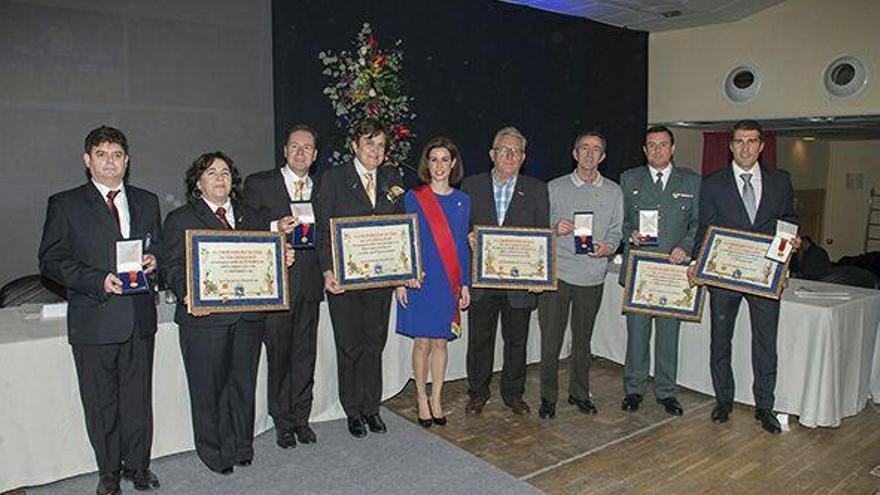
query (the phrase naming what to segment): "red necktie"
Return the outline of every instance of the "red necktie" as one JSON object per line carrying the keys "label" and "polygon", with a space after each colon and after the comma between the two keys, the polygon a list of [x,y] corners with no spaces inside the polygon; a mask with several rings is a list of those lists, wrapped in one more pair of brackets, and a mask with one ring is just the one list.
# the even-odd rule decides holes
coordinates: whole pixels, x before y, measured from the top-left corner
{"label": "red necktie", "polygon": [[233,230],[232,226],[228,223],[226,216],[226,210],[222,207],[218,207],[215,212],[215,214],[225,230]]}
{"label": "red necktie", "polygon": [[107,206],[115,220],[117,225],[121,233],[121,224],[119,212],[114,202],[115,197],[119,194],[120,190],[112,190],[107,192]]}

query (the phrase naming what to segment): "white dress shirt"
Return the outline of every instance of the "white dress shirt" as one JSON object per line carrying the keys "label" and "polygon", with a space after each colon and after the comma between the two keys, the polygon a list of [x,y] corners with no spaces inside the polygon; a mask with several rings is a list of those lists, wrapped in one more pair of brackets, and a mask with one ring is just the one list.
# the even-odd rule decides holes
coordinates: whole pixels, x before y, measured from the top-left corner
{"label": "white dress shirt", "polygon": [[668,182],[673,166],[670,161],[663,169],[659,170],[649,165],[648,166],[651,176],[652,182],[656,182],[657,178],[657,172],[661,173],[661,189],[665,190],[666,185]]}
{"label": "white dress shirt", "polygon": [[[301,178],[294,173],[286,164],[281,170],[282,175],[291,201],[309,201],[311,197],[313,186],[313,180],[307,175],[303,178]],[[297,182],[302,182],[302,197],[297,197]]]}
{"label": "white dress shirt", "polygon": [[732,166],[736,185],[741,198],[742,198],[744,187],[744,181],[741,177],[742,174],[747,173],[752,174],[750,181],[755,194],[755,206],[756,212],[760,205],[762,196],[762,177],[760,164],[756,162],[754,166],[749,170],[747,171],[738,166],[735,162],[732,162]]}
{"label": "white dress shirt", "polygon": [[121,184],[118,189],[112,189],[93,180],[91,180],[100,193],[105,204],[107,203],[107,195],[110,190],[118,190],[119,192],[114,199],[114,204],[118,210],[119,216],[120,230],[123,237],[127,239],[130,237],[130,214],[124,185]]}

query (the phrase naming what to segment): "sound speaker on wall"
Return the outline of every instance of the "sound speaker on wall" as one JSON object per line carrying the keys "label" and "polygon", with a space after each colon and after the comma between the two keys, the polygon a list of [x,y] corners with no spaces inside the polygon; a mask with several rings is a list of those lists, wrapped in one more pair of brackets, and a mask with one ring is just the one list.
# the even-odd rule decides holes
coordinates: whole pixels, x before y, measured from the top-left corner
{"label": "sound speaker on wall", "polygon": [[857,94],[867,85],[868,79],[868,75],[865,64],[858,58],[849,55],[839,57],[831,61],[826,67],[823,74],[822,83],[825,90],[828,94],[834,97],[844,98],[853,96]]}
{"label": "sound speaker on wall", "polygon": [[758,72],[754,67],[746,65],[738,65],[728,72],[723,82],[723,93],[729,100],[735,103],[744,103],[754,99],[760,90],[761,84],[761,80]]}

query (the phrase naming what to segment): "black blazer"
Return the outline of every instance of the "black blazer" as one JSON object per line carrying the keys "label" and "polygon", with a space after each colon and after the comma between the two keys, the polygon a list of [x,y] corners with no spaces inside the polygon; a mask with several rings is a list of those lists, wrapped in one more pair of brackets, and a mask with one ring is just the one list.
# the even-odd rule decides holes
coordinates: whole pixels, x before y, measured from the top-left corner
{"label": "black blazer", "polygon": [[[290,198],[280,168],[259,172],[248,176],[245,181],[242,198],[244,204],[256,210],[271,222],[290,215]],[[288,272],[291,299],[301,295],[308,301],[321,301],[323,297],[323,279],[316,249],[301,249],[296,252],[296,261]],[[319,187],[319,183],[315,176],[310,176],[313,182],[310,201],[315,205]],[[315,228],[320,228],[316,223]]]}
{"label": "black blazer", "polygon": [[[532,177],[520,174],[517,179],[505,217],[504,226],[515,227],[549,227],[549,197],[546,183]],[[471,228],[475,225],[498,226],[491,172],[487,172],[465,178],[460,189],[471,197]],[[533,308],[537,303],[537,296],[524,290],[471,289],[471,296],[475,301],[486,295],[506,293],[511,306],[517,308]]]}
{"label": "black blazer", "polygon": [[775,234],[777,219],[793,223],[799,222],[793,206],[793,190],[789,173],[783,170],[761,166],[762,188],[761,198],[754,222],[750,222],[735,180],[732,166],[729,165],[706,176],[702,181],[699,210],[699,225],[693,255],[698,256],[704,235],[709,225]]}
{"label": "black blazer", "polygon": [[316,241],[322,273],[333,270],[330,236],[330,219],[339,217],[396,214],[404,213],[403,190],[398,172],[391,167],[381,166],[376,170],[376,206],[372,205],[353,164],[328,168],[322,175],[317,200],[315,204],[318,229]]}
{"label": "black blazer", "polygon": [[[179,207],[168,214],[164,221],[165,241],[163,251],[166,255],[161,272],[164,281],[176,296],[178,302],[175,312],[175,322],[179,325],[186,325],[192,327],[223,326],[231,325],[243,318],[250,320],[260,320],[266,318],[263,312],[239,313],[219,313],[198,317],[188,314],[184,299],[187,294],[186,273],[186,229],[215,229],[220,230],[224,228],[210,207],[202,200],[197,200]],[[257,211],[241,203],[233,203],[233,210],[236,221],[236,230],[268,230],[268,221]]]}
{"label": "black blazer", "polygon": [[[121,296],[107,294],[102,286],[107,274],[116,272],[115,242],[123,239],[115,220],[97,188],[90,181],[80,187],[55,194],[49,198],[39,255],[40,273],[66,287],[68,302],[67,320],[69,343],[74,344],[109,344],[126,342],[134,333],[142,338],[153,335],[157,328],[155,297],[152,285],[149,293]],[[153,193],[128,185],[124,185],[130,216],[130,239],[141,239],[145,241],[144,252],[154,254],[161,268],[163,261],[161,254],[162,238],[161,220],[158,198]]]}

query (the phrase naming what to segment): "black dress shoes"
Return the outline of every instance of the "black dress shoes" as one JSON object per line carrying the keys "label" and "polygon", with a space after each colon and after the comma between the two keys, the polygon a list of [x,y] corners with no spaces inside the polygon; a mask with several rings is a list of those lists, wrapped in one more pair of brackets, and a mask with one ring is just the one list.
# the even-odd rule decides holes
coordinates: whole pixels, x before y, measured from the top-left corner
{"label": "black dress shoes", "polygon": [[555,402],[551,402],[547,400],[542,398],[541,403],[539,407],[538,414],[540,419],[553,419],[556,415],[556,406]]}
{"label": "black dress shoes", "polygon": [[368,426],[370,432],[377,433],[387,433],[387,426],[381,418],[378,412],[374,414],[367,415],[365,419]]}
{"label": "black dress shoes", "polygon": [[96,495],[121,495],[120,480],[118,476],[111,474],[100,475],[99,483],[96,488]]}
{"label": "black dress shoes", "polygon": [[280,448],[284,449],[288,449],[295,448],[297,443],[293,431],[285,429],[276,428],[276,443]]}
{"label": "black dress shoes", "polygon": [[581,413],[594,415],[598,413],[596,408],[590,399],[581,400],[577,399],[572,396],[568,396],[568,403],[572,405],[576,405]]}
{"label": "black dress shoes", "polygon": [[756,409],[755,418],[760,421],[762,428],[766,431],[772,434],[778,434],[782,432],[781,427],[775,415],[770,409]]}
{"label": "black dress shoes", "polygon": [[367,434],[367,428],[362,418],[358,417],[354,418],[350,417],[347,419],[348,429],[349,433],[356,438],[364,438]]}
{"label": "black dress shoes", "polygon": [[729,415],[732,409],[732,404],[727,402],[717,402],[715,407],[712,412],[711,417],[712,421],[716,423],[726,423],[729,419]]}
{"label": "black dress shoes", "polygon": [[160,482],[156,475],[150,470],[148,468],[135,470],[124,468],[122,471],[122,478],[133,483],[134,489],[138,491],[149,491],[160,487]]}
{"label": "black dress shoes", "polygon": [[311,427],[307,425],[293,427],[295,428],[293,430],[297,440],[301,443],[306,444],[312,444],[317,442],[317,435]]}
{"label": "black dress shoes", "polygon": [[530,413],[530,408],[527,403],[522,400],[522,398],[516,398],[505,403],[511,410],[515,415],[524,416]]}
{"label": "black dress shoes", "polygon": [[627,394],[623,400],[621,407],[623,411],[635,412],[639,409],[642,399],[642,395],[638,394]]}
{"label": "black dress shoes", "polygon": [[[431,419],[433,423],[439,426],[445,426],[447,423],[447,419],[445,415],[437,416],[434,415],[434,412],[433,407],[428,406],[431,410]],[[439,412],[443,413],[442,408]]]}
{"label": "black dress shoes", "polygon": [[465,413],[468,415],[477,415],[481,414],[489,398],[471,398],[465,408]]}
{"label": "black dress shoes", "polygon": [[683,413],[683,409],[681,405],[678,400],[674,397],[669,397],[661,399],[659,397],[656,401],[660,404],[663,405],[666,412],[671,415],[677,416],[681,416]]}
{"label": "black dress shoes", "polygon": [[226,476],[230,475],[234,472],[234,468],[231,466],[226,466],[228,467],[218,468],[209,467],[210,470],[215,473]]}

